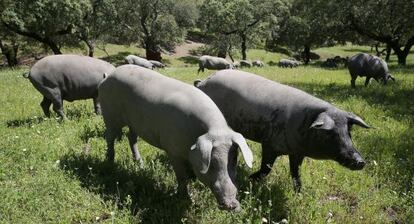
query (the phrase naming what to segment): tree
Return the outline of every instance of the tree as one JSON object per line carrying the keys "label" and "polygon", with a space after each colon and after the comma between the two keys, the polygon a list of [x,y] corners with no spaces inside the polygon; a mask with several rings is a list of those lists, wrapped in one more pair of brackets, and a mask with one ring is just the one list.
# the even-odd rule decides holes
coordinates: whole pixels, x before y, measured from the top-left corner
{"label": "tree", "polygon": [[180,8],[184,2],[189,3],[184,5],[189,8],[183,11],[186,12],[191,12],[192,10],[196,10],[196,5],[192,1],[180,0],[176,1],[170,0],[156,0],[152,1],[144,0],[139,0],[135,1],[131,0],[121,1],[117,4],[119,10],[118,14],[121,18],[122,23],[119,27],[118,38],[121,42],[139,42],[141,46],[145,48],[146,52],[146,59],[161,61],[161,53],[162,49],[172,50],[176,44],[182,41],[186,32],[186,25],[191,24],[192,16],[197,15],[197,13],[189,13],[187,18],[182,17]]}
{"label": "tree", "polygon": [[90,7],[85,8],[84,16],[82,19],[77,21],[78,22],[75,26],[75,33],[78,39],[84,42],[88,48],[88,54],[91,58],[94,56],[95,46],[97,41],[102,37],[106,35],[110,35],[113,31],[115,26],[119,23],[116,11],[116,4],[115,0],[90,0]]}
{"label": "tree", "polygon": [[4,26],[9,30],[26,37],[34,39],[50,47],[55,54],[61,54],[61,46],[67,41],[72,41],[70,36],[73,30],[74,24],[79,24],[79,19],[84,17],[84,10],[89,7],[87,0],[21,0],[11,2],[8,8],[4,10],[0,18],[3,26]]}
{"label": "tree", "polygon": [[[17,55],[19,47],[19,44],[17,40],[18,38],[13,33],[9,31],[1,24],[0,25],[0,48],[1,52],[6,58],[7,62],[10,67],[16,66],[18,64]],[[0,4],[0,14],[3,14],[3,12],[11,3],[11,1],[1,1]]]}
{"label": "tree", "polygon": [[406,60],[411,48],[414,44],[414,14],[412,11],[414,7],[414,1],[410,0],[389,1],[387,0],[369,0],[365,1],[359,0],[342,0],[337,3],[342,7],[338,14],[342,14],[343,22],[349,25],[350,29],[373,40],[384,43],[388,46],[388,53],[392,48],[398,57],[398,63],[402,65],[406,65]]}
{"label": "tree", "polygon": [[[235,46],[239,46],[242,55],[242,59],[246,61],[247,53],[248,43],[255,39],[262,39],[266,36],[269,24],[277,22],[279,17],[287,10],[285,1],[259,0],[205,0],[200,9],[200,14],[199,25],[205,33],[213,34],[217,38],[211,42],[218,44],[219,52],[219,56],[225,56],[226,51]],[[226,42],[222,40],[229,40]]]}
{"label": "tree", "polygon": [[317,0],[313,1],[301,0],[294,0],[291,5],[290,12],[280,24],[280,29],[272,34],[272,41],[280,45],[285,45],[294,51],[303,51],[303,59],[305,64],[308,64],[310,60],[310,54],[311,48],[320,46],[331,45],[335,43],[334,40],[344,41],[341,38],[345,35],[337,36],[337,34],[344,28],[342,24],[337,21],[332,19],[334,12],[328,9],[335,7],[335,2],[331,1]]}

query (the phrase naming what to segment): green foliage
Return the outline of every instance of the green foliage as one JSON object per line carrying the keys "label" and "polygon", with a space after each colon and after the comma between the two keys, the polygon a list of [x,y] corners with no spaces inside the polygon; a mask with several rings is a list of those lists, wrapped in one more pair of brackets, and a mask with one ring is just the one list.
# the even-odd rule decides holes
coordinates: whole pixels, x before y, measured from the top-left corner
{"label": "green foliage", "polygon": [[141,46],[148,50],[160,52],[162,48],[169,50],[172,50],[176,43],[182,42],[187,27],[191,27],[194,23],[196,16],[197,18],[196,4],[191,2],[182,0],[177,2],[170,0],[149,1],[145,0],[141,0],[139,1],[120,1],[117,6],[122,23],[118,25],[121,30],[120,35],[118,35],[118,43],[139,42]]}
{"label": "green foliage", "polygon": [[212,39],[210,44],[220,51],[230,51],[233,49],[241,49],[242,56],[244,57],[247,48],[262,43],[265,37],[269,35],[268,31],[270,26],[277,26],[280,17],[282,17],[287,10],[287,3],[284,1],[273,1],[235,0],[217,1],[219,0],[207,0],[200,6],[200,13],[199,26],[205,33],[212,34],[214,38]]}
{"label": "green foliage", "polygon": [[341,18],[343,23],[348,25],[350,29],[361,35],[376,41],[387,44],[398,56],[399,64],[406,65],[406,58],[411,48],[414,44],[414,25],[412,21],[414,21],[414,15],[411,10],[414,6],[414,2],[410,0],[393,1],[383,0],[371,0],[367,1],[355,0],[350,1],[339,1],[338,6],[337,15]]}
{"label": "green foliage", "polygon": [[[266,219],[268,223],[279,222],[285,218],[291,223],[411,223],[414,217],[414,183],[413,124],[414,70],[412,66],[403,67],[397,66],[395,54],[391,57],[390,68],[397,81],[386,86],[373,82],[368,88],[363,87],[363,81],[358,79],[356,89],[350,89],[350,77],[347,69],[328,70],[313,66],[285,69],[268,65],[272,61],[277,62],[283,55],[250,49],[249,54],[268,64],[263,68],[251,68],[246,70],[276,81],[296,87],[332,103],[340,108],[356,113],[376,129],[355,128],[352,132],[353,141],[368,163],[363,171],[350,171],[331,161],[305,160],[301,169],[304,188],[301,194],[294,194],[287,157],[282,157],[277,160],[270,175],[261,182],[251,183],[248,179],[248,175],[259,169],[261,156],[259,143],[249,142],[255,156],[254,167],[251,171],[239,162],[237,182],[239,191],[238,195],[243,209],[239,214],[220,211],[213,195],[209,189],[198,181],[191,183],[192,202],[174,194],[176,182],[167,154],[139,139],[138,144],[146,165],[142,170],[132,159],[126,137],[116,143],[116,161],[112,164],[105,161],[106,142],[103,138],[104,125],[101,117],[93,114],[92,100],[64,103],[69,120],[60,124],[55,118],[45,119],[39,104],[42,97],[22,74],[28,68],[0,69],[0,103],[0,176],[0,223],[219,223],[261,223]],[[198,78],[204,79],[214,71],[197,75],[197,65],[183,64],[180,60],[166,56],[172,63],[167,69],[159,70],[165,75],[191,83]],[[364,51],[369,51],[369,47],[349,46],[317,49],[318,53],[325,56],[338,55],[345,56]],[[108,51],[111,57],[128,53],[143,53],[142,49],[110,45]],[[414,58],[410,54],[409,63],[414,64]],[[104,56],[103,52],[97,50],[97,56]]]}
{"label": "green foliage", "polygon": [[80,19],[84,17],[84,10],[89,7],[88,2],[85,0],[80,1],[64,0],[53,1],[49,0],[38,0],[34,1],[22,0],[11,2],[6,9],[2,12],[0,20],[7,29],[19,34],[36,40],[50,47],[56,55],[57,54],[61,53],[60,48],[65,44],[77,45],[78,41],[71,35],[74,24],[79,23]]}
{"label": "green foliage", "polygon": [[336,12],[330,10],[336,3],[332,1],[325,1],[321,0],[316,1],[294,0],[290,8],[289,16],[286,16],[280,25],[279,32],[273,32],[272,38],[273,43],[277,45],[285,45],[297,52],[302,51],[305,46],[310,48],[319,47],[325,45],[332,45],[333,43],[332,38],[336,35],[338,30],[341,28],[339,23],[335,20],[332,19],[332,15]]}

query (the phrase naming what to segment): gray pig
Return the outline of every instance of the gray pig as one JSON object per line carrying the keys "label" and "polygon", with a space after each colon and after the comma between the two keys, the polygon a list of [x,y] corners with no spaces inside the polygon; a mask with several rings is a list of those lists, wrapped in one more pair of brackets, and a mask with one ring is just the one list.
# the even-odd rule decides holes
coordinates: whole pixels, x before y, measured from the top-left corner
{"label": "gray pig", "polygon": [[141,160],[137,146],[137,135],[150,144],[166,151],[170,159],[177,178],[180,193],[187,193],[187,180],[195,175],[212,190],[221,208],[229,210],[239,209],[239,203],[236,198],[237,190],[234,183],[236,174],[237,156],[237,148],[240,148],[245,161],[248,167],[252,167],[253,156],[251,151],[242,135],[229,128],[223,115],[211,99],[205,94],[195,87],[174,79],[162,75],[154,71],[132,65],[124,65],[119,67],[103,81],[99,88],[99,98],[102,105],[102,112],[106,128],[106,139],[108,147],[107,158],[112,161],[114,160],[114,139],[121,134],[121,129],[125,126],[129,126],[129,133],[128,137],[131,149],[136,160]]}
{"label": "gray pig", "polygon": [[203,73],[205,68],[212,70],[232,69],[234,68],[233,64],[229,62],[225,59],[223,58],[204,55],[199,58],[199,65],[198,74],[201,70]]}
{"label": "gray pig", "polygon": [[289,155],[290,171],[294,181],[294,189],[300,192],[301,184],[299,168],[305,156],[317,159],[331,159],[352,170],[359,170],[363,168],[365,163],[353,145],[350,135],[351,126],[355,124],[365,128],[370,128],[361,118],[349,112],[343,111],[324,101],[295,88],[280,84],[250,73],[233,70],[223,70],[215,73],[204,81],[193,83],[200,89],[210,96],[223,113],[230,126],[236,131],[241,132],[246,138],[262,143],[262,156],[261,169],[250,177],[255,179],[263,177],[269,173],[276,158],[281,155]]}
{"label": "gray pig", "polygon": [[287,68],[288,67],[292,68],[295,67],[299,66],[300,63],[299,62],[295,60],[285,59],[281,59],[278,64],[279,67]]}
{"label": "gray pig", "polygon": [[104,73],[110,73],[116,68],[110,64],[102,60],[84,56],[72,55],[54,55],[43,58],[33,65],[28,75],[26,76],[37,90],[44,96],[41,104],[44,114],[48,117],[50,117],[50,113],[49,109],[51,104],[53,104],[53,109],[62,119],[66,119],[63,109],[63,99],[71,102],[75,100],[88,99],[92,98],[94,103],[95,113],[100,114],[100,106],[97,99],[98,95],[98,85],[103,79]]}
{"label": "gray pig", "polygon": [[147,60],[148,59],[143,58],[133,55],[129,55],[125,57],[125,62],[128,64],[138,65],[138,66],[150,69],[152,69],[156,66],[154,64]]}
{"label": "gray pig", "polygon": [[263,62],[259,60],[256,60],[252,62],[252,65],[258,67],[264,67],[264,63]]}
{"label": "gray pig", "polygon": [[248,68],[252,67],[252,63],[250,61],[246,60],[240,60],[240,67],[248,67]]}
{"label": "gray pig", "polygon": [[166,66],[164,64],[158,61],[152,60],[147,60],[151,63],[152,63],[154,67],[159,68],[163,68]]}
{"label": "gray pig", "polygon": [[366,86],[368,85],[371,78],[374,78],[377,82],[382,79],[383,84],[386,85],[388,80],[391,79],[395,82],[395,78],[389,73],[388,67],[386,62],[379,57],[370,55],[365,53],[360,53],[351,57],[348,62],[348,69],[350,73],[351,77],[351,87],[355,89],[355,81],[358,76],[366,76],[365,85]]}

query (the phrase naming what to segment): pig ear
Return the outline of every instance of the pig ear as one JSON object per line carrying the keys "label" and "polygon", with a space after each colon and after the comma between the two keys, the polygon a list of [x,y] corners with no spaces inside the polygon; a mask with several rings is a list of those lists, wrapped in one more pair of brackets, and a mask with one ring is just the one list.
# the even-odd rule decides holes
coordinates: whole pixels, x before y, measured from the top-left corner
{"label": "pig ear", "polygon": [[251,150],[247,144],[245,138],[240,134],[239,133],[235,133],[232,140],[235,144],[237,144],[241,151],[246,164],[249,168],[252,168],[253,158],[253,154]]}
{"label": "pig ear", "polygon": [[348,120],[349,124],[353,125],[354,124],[355,124],[364,128],[372,128],[362,120],[363,119],[359,117],[352,113],[349,113],[348,116]]}
{"label": "pig ear", "polygon": [[206,174],[209,168],[210,163],[211,159],[211,154],[213,146],[212,141],[205,135],[203,135],[198,138],[196,143],[195,144],[191,146],[190,155],[189,154],[190,161],[195,169],[196,169],[202,174]]}
{"label": "pig ear", "polygon": [[317,129],[330,130],[335,126],[335,122],[334,121],[327,113],[323,112],[324,113],[320,113],[313,123],[311,125],[309,128]]}

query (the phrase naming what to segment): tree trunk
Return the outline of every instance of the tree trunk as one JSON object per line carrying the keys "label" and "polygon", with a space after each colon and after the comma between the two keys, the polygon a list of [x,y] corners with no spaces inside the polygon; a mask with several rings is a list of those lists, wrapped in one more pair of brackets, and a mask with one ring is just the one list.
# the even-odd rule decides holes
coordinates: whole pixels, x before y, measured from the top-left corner
{"label": "tree trunk", "polygon": [[56,43],[51,40],[47,40],[43,42],[45,43],[45,44],[50,47],[53,52],[55,55],[62,54],[61,50],[60,49]]}
{"label": "tree trunk", "polygon": [[386,54],[385,61],[388,63],[390,61],[391,49],[390,45],[388,43],[386,46]]}
{"label": "tree trunk", "polygon": [[240,36],[242,41],[241,42],[241,46],[242,60],[247,60],[247,52],[246,54],[247,48],[246,43],[247,41],[247,37],[245,33],[241,33],[241,35]]}
{"label": "tree trunk", "polygon": [[227,52],[227,48],[222,46],[218,49],[217,57],[226,58]]}
{"label": "tree trunk", "polygon": [[90,57],[94,57],[95,45],[93,41],[88,40],[84,40],[84,41],[86,44],[88,48],[88,56]]}
{"label": "tree trunk", "polygon": [[10,45],[1,43],[1,40],[0,42],[0,47],[3,55],[5,56],[9,67],[13,67],[17,65],[18,65],[17,55],[18,51],[19,45],[15,43],[13,43]]}
{"label": "tree trunk", "polygon": [[305,65],[309,64],[310,60],[310,46],[306,45],[305,44],[304,53],[304,64],[307,64]]}
{"label": "tree trunk", "polygon": [[146,55],[146,59],[148,60],[152,60],[159,61],[161,62],[162,58],[161,53],[157,46],[155,45],[151,39],[151,37],[148,37],[145,42]]}
{"label": "tree trunk", "polygon": [[390,45],[391,47],[394,51],[397,56],[398,60],[398,64],[401,65],[406,65],[406,59],[408,55],[409,51],[411,47],[412,46],[406,46],[404,50],[401,50],[400,46],[396,43],[391,43]]}
{"label": "tree trunk", "polygon": [[406,59],[408,55],[408,53],[404,51],[400,51],[402,52],[397,53],[398,60],[398,64],[401,65],[406,65]]}

